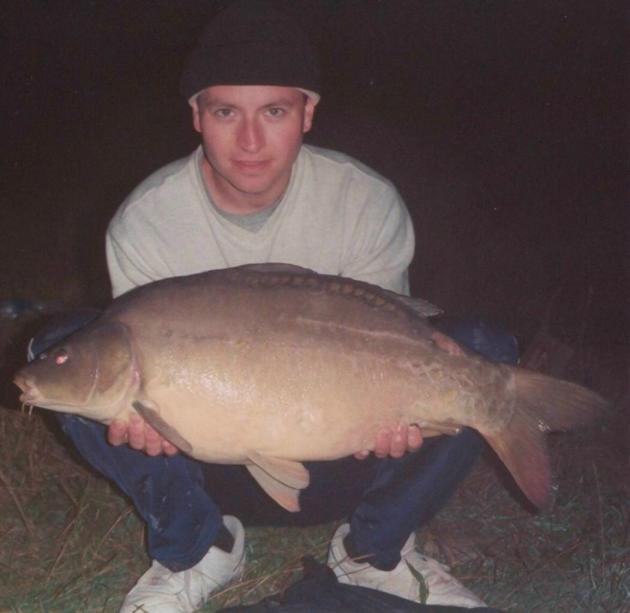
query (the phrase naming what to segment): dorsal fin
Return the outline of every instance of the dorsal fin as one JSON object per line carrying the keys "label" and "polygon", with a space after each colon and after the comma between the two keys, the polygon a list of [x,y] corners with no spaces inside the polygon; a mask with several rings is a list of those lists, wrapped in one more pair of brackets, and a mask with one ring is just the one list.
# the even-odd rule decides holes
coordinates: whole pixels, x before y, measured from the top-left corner
{"label": "dorsal fin", "polygon": [[235,270],[239,270],[266,273],[277,273],[308,274],[317,274],[314,270],[291,264],[271,262],[269,263],[256,263],[243,265],[235,268]]}
{"label": "dorsal fin", "polygon": [[[271,286],[279,284],[283,285],[288,283],[299,287],[308,286],[314,289],[318,288],[326,292],[347,294],[384,308],[390,308],[402,307],[408,309],[418,316],[424,318],[435,316],[444,313],[442,309],[423,299],[399,294],[364,281],[360,281],[336,275],[320,274],[313,270],[299,266],[285,263],[256,263],[236,267],[230,270],[237,273],[261,273],[269,276],[268,282]],[[256,284],[268,285],[258,278]],[[274,277],[274,275],[287,275],[288,277]]]}
{"label": "dorsal fin", "polygon": [[382,291],[393,299],[403,304],[410,309],[420,317],[430,317],[439,315],[443,313],[442,309],[423,299],[415,297],[398,294],[392,291],[383,289]]}

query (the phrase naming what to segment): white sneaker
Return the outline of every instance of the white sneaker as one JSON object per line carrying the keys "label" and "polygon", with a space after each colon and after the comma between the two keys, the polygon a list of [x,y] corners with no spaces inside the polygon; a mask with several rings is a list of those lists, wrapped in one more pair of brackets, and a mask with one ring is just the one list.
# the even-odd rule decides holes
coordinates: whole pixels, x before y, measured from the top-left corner
{"label": "white sneaker", "polygon": [[191,613],[201,607],[212,593],[242,575],[245,559],[243,526],[237,518],[232,516],[223,516],[223,522],[234,538],[234,545],[231,552],[227,553],[213,546],[201,561],[188,570],[177,572],[171,571],[155,560],[148,571],[144,573],[126,597],[119,613]]}
{"label": "white sneaker", "polygon": [[388,593],[423,604],[457,606],[466,608],[485,607],[485,603],[468,590],[447,572],[449,568],[434,560],[422,555],[415,550],[415,534],[411,535],[402,549],[400,563],[391,571],[380,570],[360,561],[356,562],[349,557],[344,547],[343,540],[350,530],[349,524],[343,524],[336,531],[331,542],[328,558],[328,564],[334,571],[340,583],[365,587]]}

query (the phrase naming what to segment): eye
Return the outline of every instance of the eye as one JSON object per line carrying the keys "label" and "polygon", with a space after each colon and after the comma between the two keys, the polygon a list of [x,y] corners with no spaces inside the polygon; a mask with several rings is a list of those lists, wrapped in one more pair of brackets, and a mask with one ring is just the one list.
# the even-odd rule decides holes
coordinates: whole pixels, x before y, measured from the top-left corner
{"label": "eye", "polygon": [[272,117],[274,118],[278,118],[282,117],[285,113],[285,109],[281,107],[271,107],[267,109],[267,114]]}
{"label": "eye", "polygon": [[69,356],[65,349],[60,349],[55,353],[54,360],[56,365],[62,365],[68,360]]}
{"label": "eye", "polygon": [[217,117],[222,118],[228,118],[232,116],[233,114],[233,110],[229,108],[219,108],[214,111],[214,113]]}

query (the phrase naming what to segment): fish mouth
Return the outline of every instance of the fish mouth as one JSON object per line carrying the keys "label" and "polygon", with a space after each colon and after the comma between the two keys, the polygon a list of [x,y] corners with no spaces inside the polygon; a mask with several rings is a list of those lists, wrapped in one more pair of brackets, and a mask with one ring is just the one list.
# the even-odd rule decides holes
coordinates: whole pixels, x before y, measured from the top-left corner
{"label": "fish mouth", "polygon": [[20,402],[26,405],[36,405],[41,398],[36,386],[32,380],[22,375],[19,374],[14,377],[14,383],[19,387],[22,392],[19,397]]}
{"label": "fish mouth", "polygon": [[74,413],[86,406],[86,402],[74,402],[66,400],[62,400],[54,397],[48,396],[46,390],[42,393],[36,384],[33,377],[19,373],[14,376],[13,382],[22,392],[19,397],[19,401],[24,405],[29,406],[36,406],[41,408],[63,412]]}

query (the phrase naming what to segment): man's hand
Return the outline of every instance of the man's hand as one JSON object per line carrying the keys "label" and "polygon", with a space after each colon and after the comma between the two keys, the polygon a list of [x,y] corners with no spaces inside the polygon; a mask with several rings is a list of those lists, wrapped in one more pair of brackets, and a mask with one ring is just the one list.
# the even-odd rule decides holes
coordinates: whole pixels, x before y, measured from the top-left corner
{"label": "man's hand", "polygon": [[452,338],[436,330],[432,334],[431,338],[438,347],[451,355],[462,357],[467,355],[466,350]]}
{"label": "man's hand", "polygon": [[112,422],[108,429],[107,436],[108,442],[115,446],[121,445],[127,443],[131,448],[145,452],[148,456],[155,456],[163,454],[168,456],[172,456],[178,453],[178,449],[171,443],[162,437],[153,427],[138,416],[131,417],[129,422],[120,420]]}
{"label": "man's hand", "polygon": [[[419,427],[413,424],[408,426],[401,424],[395,430],[389,429],[383,429],[378,432],[375,446],[373,451],[376,457],[381,458],[389,457],[396,458],[400,458],[408,451],[415,451],[422,445],[423,439],[422,433]],[[354,454],[355,458],[361,460],[366,458],[370,455],[370,450],[364,450]]]}

